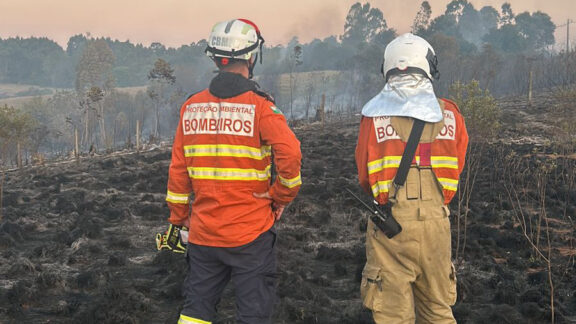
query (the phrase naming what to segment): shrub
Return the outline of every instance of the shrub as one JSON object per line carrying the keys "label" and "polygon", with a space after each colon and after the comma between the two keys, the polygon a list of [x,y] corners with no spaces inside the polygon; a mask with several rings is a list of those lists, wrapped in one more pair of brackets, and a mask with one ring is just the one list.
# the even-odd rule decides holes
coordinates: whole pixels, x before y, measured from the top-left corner
{"label": "shrub", "polygon": [[472,141],[489,141],[495,138],[501,126],[499,120],[501,112],[495,100],[490,94],[488,90],[484,90],[480,88],[478,81],[473,80],[468,83],[455,82],[450,88],[450,98],[455,101],[464,116],[469,136]]}

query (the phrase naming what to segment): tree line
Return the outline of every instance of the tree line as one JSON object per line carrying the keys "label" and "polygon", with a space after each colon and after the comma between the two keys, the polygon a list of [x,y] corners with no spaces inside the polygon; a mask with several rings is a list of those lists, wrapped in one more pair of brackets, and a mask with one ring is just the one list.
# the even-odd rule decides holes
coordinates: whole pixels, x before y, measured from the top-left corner
{"label": "tree line", "polygon": [[[554,43],[554,26],[549,15],[540,11],[532,13],[526,12],[515,14],[510,4],[505,2],[499,10],[490,6],[484,6],[478,10],[468,0],[453,0],[446,7],[444,13],[432,19],[432,9],[427,0],[423,2],[413,21],[412,31],[436,44],[440,51],[447,46],[453,56],[457,55],[474,57],[485,52],[488,45],[498,55],[514,54],[526,55],[538,53]],[[345,70],[361,65],[368,70],[377,70],[381,59],[381,51],[398,33],[388,25],[383,12],[367,3],[356,3],[350,8],[344,24],[344,33],[300,44],[296,37],[285,46],[266,47],[265,52],[266,59],[260,73],[267,74],[289,72],[289,66],[283,62],[294,45],[300,45],[306,58],[298,71]],[[0,83],[26,84],[62,88],[70,88],[74,86],[75,69],[87,44],[92,38],[89,34],[71,36],[65,49],[48,38],[17,38],[0,39]],[[101,38],[110,48],[115,59],[112,71],[117,87],[147,85],[147,74],[158,57],[168,62],[178,71],[182,68],[206,65],[204,50],[207,42],[202,40],[175,48],[168,48],[159,43],[153,43],[149,46],[105,38]]]}
{"label": "tree line", "polygon": [[[214,67],[204,53],[206,39],[176,48],[168,48],[157,42],[149,46],[87,35],[74,35],[64,49],[48,38],[18,38],[0,39],[0,83],[16,83],[63,88],[49,96],[37,97],[22,104],[18,112],[27,122],[22,126],[8,117],[2,120],[6,128],[23,129],[23,135],[0,134],[3,164],[11,160],[5,157],[17,155],[14,146],[22,147],[32,155],[39,151],[66,154],[71,151],[72,143],[79,142],[79,151],[110,150],[119,146],[134,146],[136,139],[136,127],[140,127],[139,135],[148,142],[155,142],[172,135],[178,118],[178,108],[188,95],[206,87],[213,76]],[[478,86],[498,95],[526,93],[529,75],[535,89],[574,83],[576,60],[574,52],[553,50],[555,27],[548,15],[542,12],[515,14],[510,4],[504,3],[499,10],[489,6],[476,9],[468,0],[454,0],[449,3],[442,14],[432,19],[432,9],[428,1],[423,1],[413,21],[412,32],[426,38],[437,52],[441,77],[434,87],[440,96],[447,94],[455,83],[477,80]],[[290,119],[299,118],[308,119],[316,107],[322,102],[330,113],[350,113],[356,111],[382,88],[383,80],[380,71],[385,46],[399,34],[386,23],[385,13],[367,3],[355,3],[350,8],[343,25],[343,33],[302,44],[295,36],[288,44],[264,48],[264,62],[256,67],[257,82],[274,96],[278,105]],[[128,92],[118,88],[139,85],[139,90]],[[6,105],[1,112],[7,116],[16,111]],[[16,146],[14,138],[22,142]]]}

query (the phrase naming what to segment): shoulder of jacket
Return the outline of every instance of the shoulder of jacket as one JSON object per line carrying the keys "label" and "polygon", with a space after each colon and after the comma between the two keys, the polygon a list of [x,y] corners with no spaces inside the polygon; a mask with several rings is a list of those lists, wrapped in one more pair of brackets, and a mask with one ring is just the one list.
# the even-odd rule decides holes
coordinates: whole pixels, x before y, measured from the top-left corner
{"label": "shoulder of jacket", "polygon": [[186,101],[187,101],[193,97],[207,90],[205,88],[204,90],[198,91],[189,95],[186,99]]}
{"label": "shoulder of jacket", "polygon": [[455,102],[449,99],[443,98],[439,99],[444,103],[444,107],[447,108],[457,111],[459,113],[460,113],[460,109],[459,108]]}
{"label": "shoulder of jacket", "polygon": [[271,103],[275,104],[275,101],[272,95],[266,92],[259,89],[255,90],[252,90],[255,94],[261,97],[262,97],[268,101],[273,102]]}

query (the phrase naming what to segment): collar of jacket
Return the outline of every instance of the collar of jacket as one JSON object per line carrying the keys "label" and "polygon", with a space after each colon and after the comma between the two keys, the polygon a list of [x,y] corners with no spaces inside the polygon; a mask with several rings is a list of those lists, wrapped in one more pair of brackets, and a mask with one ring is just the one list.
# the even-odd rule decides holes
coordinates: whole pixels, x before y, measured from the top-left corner
{"label": "collar of jacket", "polygon": [[229,98],[234,97],[246,92],[251,91],[257,91],[257,84],[253,81],[248,79],[241,75],[236,73],[226,72],[220,72],[217,76],[213,78],[210,84],[209,89],[210,93],[215,96],[219,98]]}

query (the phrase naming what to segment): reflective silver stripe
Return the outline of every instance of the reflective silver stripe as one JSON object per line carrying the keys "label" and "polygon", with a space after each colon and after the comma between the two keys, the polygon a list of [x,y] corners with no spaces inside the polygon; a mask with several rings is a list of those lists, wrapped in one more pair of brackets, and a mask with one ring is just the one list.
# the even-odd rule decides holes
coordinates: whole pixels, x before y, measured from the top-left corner
{"label": "reflective silver stripe", "polygon": [[378,172],[385,168],[398,168],[401,160],[401,156],[386,156],[384,158],[372,161],[367,164],[368,169],[368,173],[371,174]]}
{"label": "reflective silver stripe", "polygon": [[457,191],[458,184],[458,180],[456,180],[448,178],[438,178],[438,180],[442,186],[444,190]]}
{"label": "reflective silver stripe", "polygon": [[299,173],[298,176],[290,179],[286,179],[279,175],[278,174],[278,178],[281,184],[286,187],[291,188],[295,187],[302,184],[301,180],[301,176]]}
{"label": "reflective silver stripe", "polygon": [[374,197],[377,197],[379,194],[388,192],[391,185],[392,180],[387,180],[385,181],[379,181],[377,182],[371,187],[372,191]]}
{"label": "reflective silver stripe", "polygon": [[199,167],[189,167],[188,171],[190,178],[197,179],[226,180],[247,180],[266,181],[271,177],[270,166],[267,166],[265,170],[233,168],[221,168]]}
{"label": "reflective silver stripe", "polygon": [[179,319],[178,324],[210,324],[213,322],[205,321],[200,319],[194,318],[181,314]]}
{"label": "reflective silver stripe", "polygon": [[442,156],[432,156],[431,159],[431,166],[434,168],[445,168],[458,169],[458,158],[454,157]]}
{"label": "reflective silver stripe", "polygon": [[256,148],[248,146],[238,145],[219,144],[217,145],[194,145],[184,146],[184,151],[185,157],[204,156],[215,156],[244,157],[259,160],[261,160],[267,157],[271,156],[271,146],[263,146],[260,148]]}
{"label": "reflective silver stripe", "polygon": [[189,199],[189,193],[185,194],[170,192],[172,191],[167,191],[166,200],[172,203],[183,204],[187,204]]}

